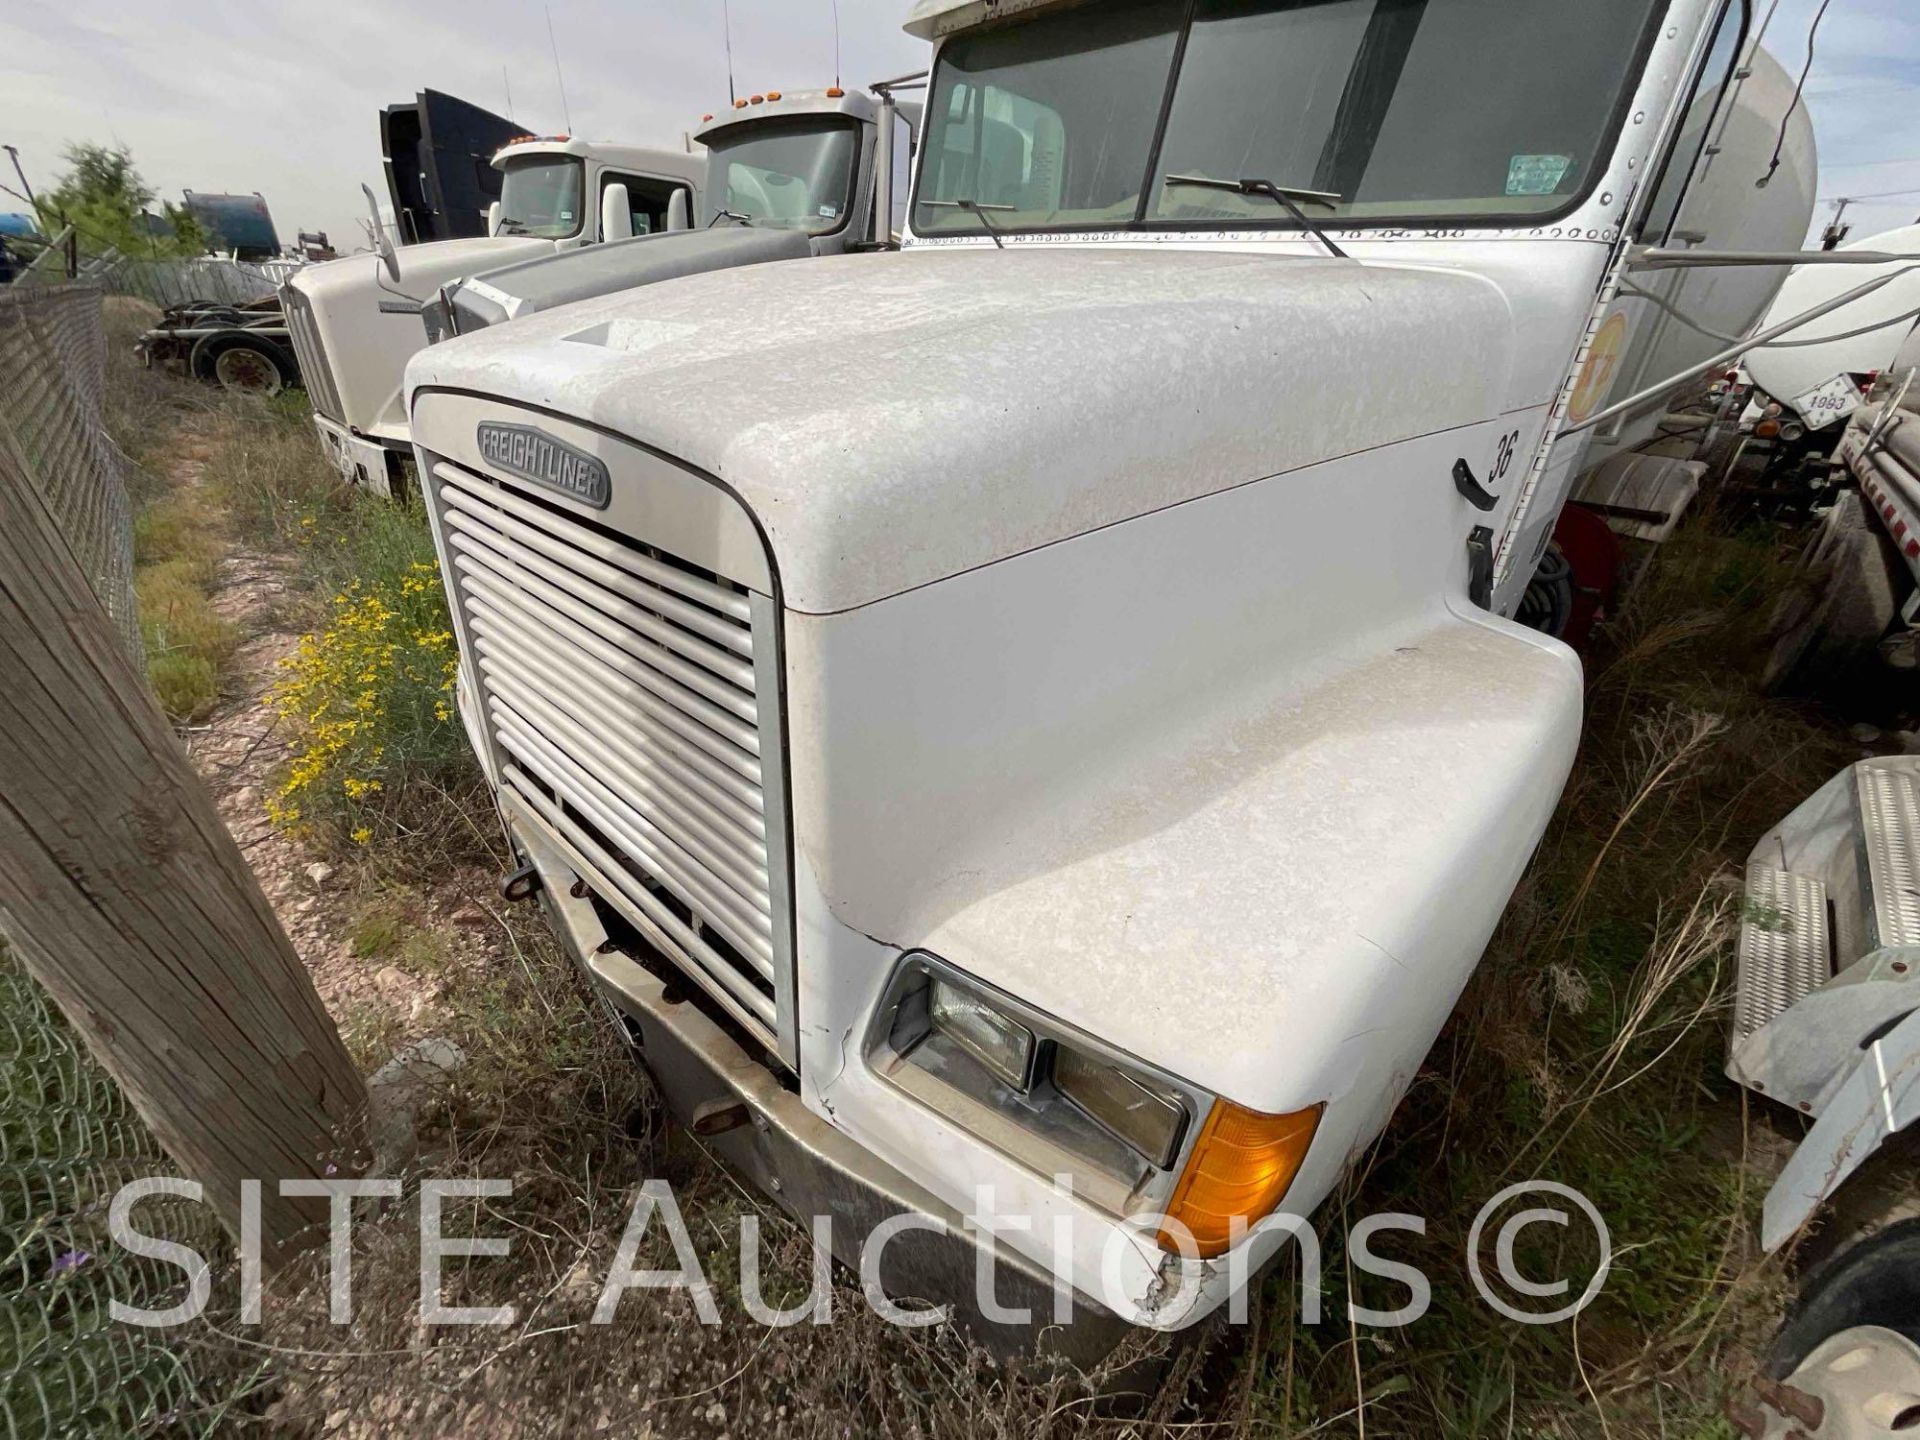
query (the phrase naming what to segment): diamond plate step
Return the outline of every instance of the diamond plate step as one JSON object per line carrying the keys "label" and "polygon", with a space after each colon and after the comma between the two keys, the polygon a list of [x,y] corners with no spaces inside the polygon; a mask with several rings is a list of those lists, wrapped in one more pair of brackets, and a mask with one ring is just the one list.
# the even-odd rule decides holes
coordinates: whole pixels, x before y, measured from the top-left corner
{"label": "diamond plate step", "polygon": [[1903,757],[1860,764],[1855,771],[1862,844],[1872,891],[1873,916],[1879,947],[1920,945],[1920,761]]}
{"label": "diamond plate step", "polygon": [[1744,909],[1737,953],[1736,1039],[1745,1039],[1831,978],[1831,944],[1826,886],[1818,879],[1755,863],[1747,871]]}

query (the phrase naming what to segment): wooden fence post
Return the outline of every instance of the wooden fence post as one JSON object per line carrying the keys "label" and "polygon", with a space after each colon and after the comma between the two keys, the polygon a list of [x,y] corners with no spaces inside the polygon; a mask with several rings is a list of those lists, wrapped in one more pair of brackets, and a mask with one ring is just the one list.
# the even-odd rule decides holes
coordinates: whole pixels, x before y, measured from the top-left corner
{"label": "wooden fence post", "polygon": [[6,434],[0,429],[0,932],[125,1093],[186,1176],[205,1185],[207,1201],[237,1235],[242,1179],[261,1180],[263,1257],[269,1268],[325,1233],[326,1200],[282,1200],[277,1182],[352,1170],[364,1125],[367,1092],[306,972],[149,692]]}

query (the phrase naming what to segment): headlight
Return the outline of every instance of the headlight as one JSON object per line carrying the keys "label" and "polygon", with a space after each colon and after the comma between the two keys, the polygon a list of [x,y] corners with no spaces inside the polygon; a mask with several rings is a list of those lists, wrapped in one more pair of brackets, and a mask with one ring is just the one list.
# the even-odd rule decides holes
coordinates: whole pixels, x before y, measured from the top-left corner
{"label": "headlight", "polygon": [[1156,1213],[1170,1200],[1200,1120],[1211,1112],[1214,1098],[955,970],[934,956],[918,953],[906,957],[888,985],[867,1044],[868,1060],[877,1074],[944,1117],[1043,1176],[1071,1174],[1077,1194],[1117,1215]]}
{"label": "headlight", "polygon": [[932,1028],[947,1035],[1007,1083],[1022,1092],[1029,1090],[1037,1043],[1032,1031],[974,994],[944,979],[933,979],[929,985],[928,1016]]}
{"label": "headlight", "polygon": [[1053,1050],[1052,1081],[1063,1096],[1159,1168],[1169,1167],[1176,1156],[1188,1116],[1179,1094],[1115,1066],[1095,1060],[1063,1044]]}

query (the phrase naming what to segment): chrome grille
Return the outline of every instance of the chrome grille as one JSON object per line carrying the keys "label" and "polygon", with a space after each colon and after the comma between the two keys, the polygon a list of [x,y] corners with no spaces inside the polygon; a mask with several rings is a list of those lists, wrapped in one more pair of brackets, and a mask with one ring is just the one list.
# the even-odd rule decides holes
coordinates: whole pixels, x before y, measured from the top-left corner
{"label": "chrome grille", "polygon": [[289,333],[301,372],[302,381],[314,409],[340,423],[346,423],[343,407],[307,297],[295,286],[288,284],[281,288],[280,295]]}
{"label": "chrome grille", "polygon": [[791,954],[774,874],[762,761],[763,729],[755,662],[772,638],[759,632],[753,600],[743,588],[637,543],[579,522],[558,508],[441,459],[431,467],[453,598],[464,626],[509,805],[516,802],[589,866],[598,893],[776,1051],[781,1033],[775,975]]}

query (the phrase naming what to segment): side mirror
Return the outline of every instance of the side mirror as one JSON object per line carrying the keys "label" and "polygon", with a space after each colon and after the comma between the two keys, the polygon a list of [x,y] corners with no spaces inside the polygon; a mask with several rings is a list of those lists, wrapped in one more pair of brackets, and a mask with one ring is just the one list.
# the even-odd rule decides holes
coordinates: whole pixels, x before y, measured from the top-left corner
{"label": "side mirror", "polygon": [[670,197],[666,218],[666,229],[670,231],[684,231],[692,228],[691,202],[691,192],[684,188],[676,188]]}
{"label": "side mirror", "polygon": [[381,259],[391,278],[397,283],[401,278],[399,262],[392,237],[380,214],[378,203],[369,185],[363,184],[361,188],[368,204],[371,220],[371,234]]}
{"label": "side mirror", "polygon": [[601,210],[601,239],[608,241],[629,238],[634,234],[628,187],[623,183],[615,182],[605,186],[602,193]]}
{"label": "side mirror", "polygon": [[498,232],[502,211],[502,205],[499,200],[495,200],[488,206],[486,221],[486,232],[489,237],[495,236]]}

